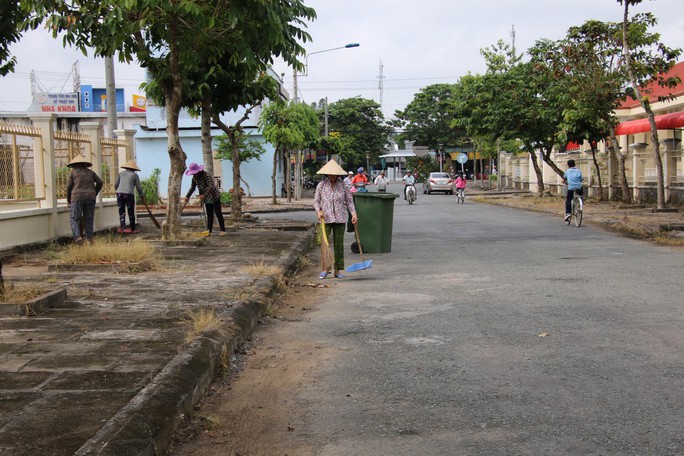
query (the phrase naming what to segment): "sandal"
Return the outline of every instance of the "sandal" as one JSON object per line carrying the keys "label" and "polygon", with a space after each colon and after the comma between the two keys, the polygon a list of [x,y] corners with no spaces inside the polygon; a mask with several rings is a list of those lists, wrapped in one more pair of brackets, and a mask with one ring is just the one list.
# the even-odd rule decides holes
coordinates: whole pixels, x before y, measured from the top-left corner
{"label": "sandal", "polygon": [[327,272],[321,272],[319,276],[319,279],[325,279],[329,273]]}
{"label": "sandal", "polygon": [[346,277],[340,273],[336,273],[338,274],[334,274],[334,277],[339,279],[343,279]]}

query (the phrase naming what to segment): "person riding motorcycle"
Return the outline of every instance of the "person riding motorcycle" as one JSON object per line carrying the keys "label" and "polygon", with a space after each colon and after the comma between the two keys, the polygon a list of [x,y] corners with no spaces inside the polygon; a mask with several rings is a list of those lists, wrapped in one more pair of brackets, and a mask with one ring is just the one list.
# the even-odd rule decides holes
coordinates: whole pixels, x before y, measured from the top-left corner
{"label": "person riding motorcycle", "polygon": [[[404,200],[408,199],[407,198],[407,192],[409,185],[411,188],[412,186],[414,191],[414,195],[416,194],[415,188],[414,183],[415,185],[415,177],[412,175],[410,170],[406,170],[406,174],[402,179],[403,184],[404,182]],[[418,199],[415,196],[414,197],[414,199]]]}
{"label": "person riding motorcycle", "polygon": [[357,174],[353,177],[351,181],[353,190],[360,192],[367,192],[366,186],[368,183],[368,179],[364,171],[364,168],[361,167],[357,169]]}

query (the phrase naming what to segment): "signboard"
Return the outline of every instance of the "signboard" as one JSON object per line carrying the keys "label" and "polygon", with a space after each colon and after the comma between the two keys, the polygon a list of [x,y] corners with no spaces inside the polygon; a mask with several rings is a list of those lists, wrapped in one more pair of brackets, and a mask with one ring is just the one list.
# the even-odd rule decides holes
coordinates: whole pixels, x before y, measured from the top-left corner
{"label": "signboard", "polygon": [[37,112],[53,112],[57,113],[70,112],[76,112],[80,111],[79,106],[79,95],[76,93],[35,93],[33,97],[33,102],[28,111]]}
{"label": "signboard", "polygon": [[468,155],[464,153],[459,153],[456,159],[458,163],[462,164],[462,165],[466,163],[468,160]]}

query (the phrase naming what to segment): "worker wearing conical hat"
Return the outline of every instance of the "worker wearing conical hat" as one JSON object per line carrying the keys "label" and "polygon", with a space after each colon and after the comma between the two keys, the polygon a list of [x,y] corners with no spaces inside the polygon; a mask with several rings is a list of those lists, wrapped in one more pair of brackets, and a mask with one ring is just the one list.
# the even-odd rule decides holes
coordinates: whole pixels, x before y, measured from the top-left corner
{"label": "worker wearing conical hat", "polygon": [[92,240],[94,228],[94,220],[97,195],[103,186],[103,182],[97,174],[90,169],[92,163],[83,156],[78,156],[73,159],[67,165],[71,170],[68,177],[67,186],[67,200],[70,210],[70,225],[72,232],[73,241],[81,244],[83,240],[80,227],[81,219],[84,221],[84,231],[83,235],[88,241]]}
{"label": "worker wearing conical hat", "polygon": [[[314,206],[319,220],[325,224],[328,237],[332,231],[333,238],[334,260],[334,277],[340,279],[345,277],[339,272],[344,269],[344,236],[348,213],[351,213],[351,221],[354,225],[358,222],[352,194],[342,181],[342,176],[346,176],[347,172],[340,167],[334,160],[330,160],[316,174],[327,175],[327,178],[317,185],[314,197]],[[327,277],[330,271],[321,271],[319,278],[323,279]]]}
{"label": "worker wearing conical hat", "polygon": [[129,160],[121,166],[122,170],[117,177],[115,183],[115,188],[119,213],[120,225],[119,232],[125,232],[126,226],[125,213],[128,212],[131,233],[136,232],[135,201],[135,197],[134,193],[136,189],[141,199],[145,197],[138,174],[135,172],[140,170],[134,160]]}

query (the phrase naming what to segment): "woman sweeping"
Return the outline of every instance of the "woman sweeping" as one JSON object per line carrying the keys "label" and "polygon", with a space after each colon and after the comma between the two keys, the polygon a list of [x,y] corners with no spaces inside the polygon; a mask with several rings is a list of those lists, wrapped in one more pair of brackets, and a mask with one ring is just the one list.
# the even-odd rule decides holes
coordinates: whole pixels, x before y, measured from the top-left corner
{"label": "woman sweeping", "polygon": [[[339,271],[344,270],[344,236],[348,213],[351,213],[351,220],[353,224],[357,224],[357,216],[352,194],[346,186],[340,176],[348,175],[334,160],[330,160],[316,174],[327,175],[327,179],[323,180],[316,188],[314,198],[314,205],[319,221],[325,224],[327,234],[329,238],[331,231],[333,236],[334,262],[334,278],[345,278]],[[329,271],[323,270],[318,278],[323,279],[327,277]]]}

